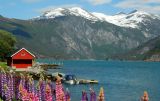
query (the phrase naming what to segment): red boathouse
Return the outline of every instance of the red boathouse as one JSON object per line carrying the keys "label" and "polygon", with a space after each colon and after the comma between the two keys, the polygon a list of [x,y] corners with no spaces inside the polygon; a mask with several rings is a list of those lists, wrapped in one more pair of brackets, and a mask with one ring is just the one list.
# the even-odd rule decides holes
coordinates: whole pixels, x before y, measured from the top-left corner
{"label": "red boathouse", "polygon": [[7,59],[7,65],[10,66],[15,69],[27,69],[27,68],[32,66],[33,64],[33,60],[35,59],[35,55],[34,55],[27,50],[28,49],[23,48],[21,49],[12,55]]}

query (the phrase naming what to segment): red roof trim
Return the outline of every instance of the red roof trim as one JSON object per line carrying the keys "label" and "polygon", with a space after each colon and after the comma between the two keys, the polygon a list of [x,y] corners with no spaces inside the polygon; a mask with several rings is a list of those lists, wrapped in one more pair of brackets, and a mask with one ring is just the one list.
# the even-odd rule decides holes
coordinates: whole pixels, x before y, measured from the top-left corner
{"label": "red roof trim", "polygon": [[13,57],[14,56],[22,50],[24,50],[28,52],[28,53],[34,57],[36,56],[34,55],[26,49],[24,48],[21,49],[12,55],[10,56]]}

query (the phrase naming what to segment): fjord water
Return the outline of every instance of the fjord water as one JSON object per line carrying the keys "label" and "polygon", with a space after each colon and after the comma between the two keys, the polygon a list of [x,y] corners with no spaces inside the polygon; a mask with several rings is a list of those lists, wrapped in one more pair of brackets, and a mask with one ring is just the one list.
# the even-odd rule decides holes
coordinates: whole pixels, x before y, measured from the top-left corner
{"label": "fjord water", "polygon": [[97,95],[98,95],[100,87],[104,87],[106,101],[139,101],[141,96],[145,90],[148,91],[149,95],[150,101],[159,101],[160,99],[160,63],[156,62],[143,62],[123,61],[64,61],[63,66],[64,64],[63,69],[59,69],[55,70],[56,69],[50,69],[49,72],[61,72],[67,74],[74,74],[78,77],[76,78],[90,79],[94,79],[99,81],[99,84],[95,84],[77,85],[63,85],[68,88],[69,88],[71,95],[71,100],[74,101],[80,101],[81,97],[81,91],[85,89],[88,93],[88,98],[89,96],[89,88],[91,87],[95,90]]}

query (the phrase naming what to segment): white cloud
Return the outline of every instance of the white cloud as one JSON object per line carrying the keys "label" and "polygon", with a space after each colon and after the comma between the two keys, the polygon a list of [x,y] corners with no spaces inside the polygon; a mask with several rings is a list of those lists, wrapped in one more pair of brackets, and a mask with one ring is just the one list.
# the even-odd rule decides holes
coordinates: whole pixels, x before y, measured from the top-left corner
{"label": "white cloud", "polygon": [[160,14],[160,5],[159,7],[160,3],[160,0],[135,0],[133,1],[129,0],[125,0],[123,1],[118,3],[114,5],[116,7],[126,9],[126,8],[130,8],[144,11],[152,13],[155,13]]}
{"label": "white cloud", "polygon": [[85,0],[87,1],[93,5],[100,5],[109,3],[113,0]]}
{"label": "white cloud", "polygon": [[30,3],[34,3],[42,1],[43,0],[22,0],[23,2]]}
{"label": "white cloud", "polygon": [[59,8],[63,8],[76,7],[82,7],[80,5],[76,4],[65,4],[67,5],[62,5],[56,6],[52,5],[54,6],[50,6],[42,8],[35,10],[37,12],[43,13],[52,9]]}

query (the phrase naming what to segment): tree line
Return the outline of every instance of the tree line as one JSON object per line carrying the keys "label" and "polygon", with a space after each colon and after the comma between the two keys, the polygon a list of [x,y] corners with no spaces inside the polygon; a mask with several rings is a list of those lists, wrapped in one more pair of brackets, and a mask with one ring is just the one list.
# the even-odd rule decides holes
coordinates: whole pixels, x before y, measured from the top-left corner
{"label": "tree line", "polygon": [[13,52],[14,48],[15,48],[16,38],[12,33],[5,31],[0,29],[0,61],[5,61],[6,57]]}

